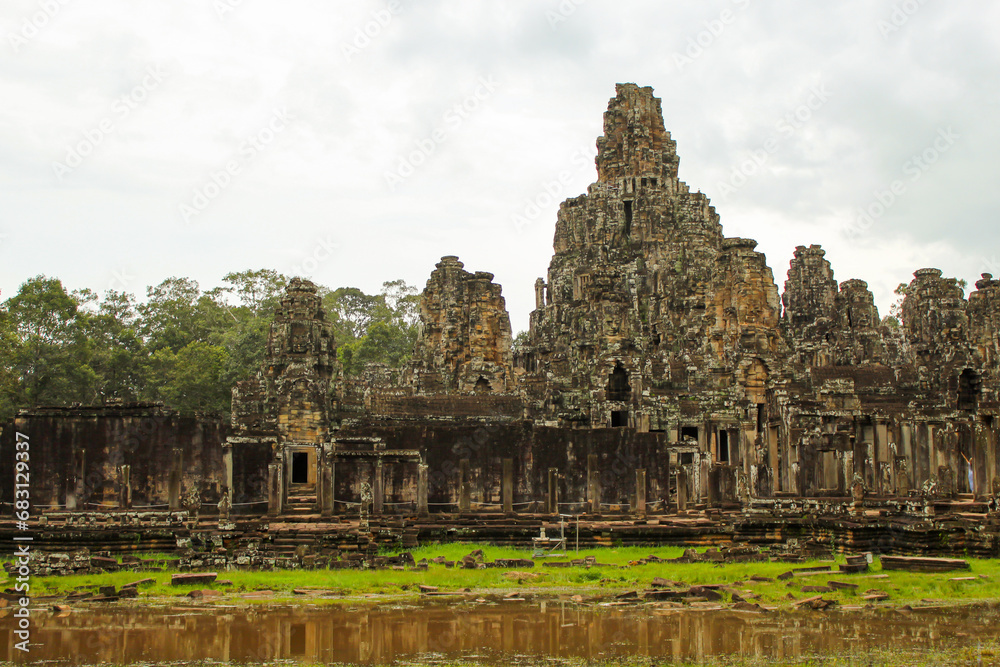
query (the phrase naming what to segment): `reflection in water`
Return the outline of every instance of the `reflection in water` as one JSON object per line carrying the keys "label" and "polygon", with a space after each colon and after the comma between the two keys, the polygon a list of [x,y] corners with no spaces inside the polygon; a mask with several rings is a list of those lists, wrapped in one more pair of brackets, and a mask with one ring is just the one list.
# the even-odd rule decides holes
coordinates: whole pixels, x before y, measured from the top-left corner
{"label": "reflection in water", "polygon": [[[808,654],[838,654],[878,647],[929,648],[974,641],[976,633],[993,638],[1000,614],[996,606],[919,611],[793,612],[760,615],[725,611],[673,611],[646,606],[606,608],[545,601],[540,602],[430,603],[384,606],[150,607],[82,606],[62,617],[40,610],[34,611],[31,661],[55,660],[67,663],[210,660],[244,663],[290,658],[323,662],[385,663],[439,656],[455,659],[475,657],[480,661],[500,663],[515,655],[538,657],[572,657],[595,661],[630,656],[696,660],[729,653],[788,659]],[[20,659],[14,647],[14,618],[0,618],[0,660]]]}

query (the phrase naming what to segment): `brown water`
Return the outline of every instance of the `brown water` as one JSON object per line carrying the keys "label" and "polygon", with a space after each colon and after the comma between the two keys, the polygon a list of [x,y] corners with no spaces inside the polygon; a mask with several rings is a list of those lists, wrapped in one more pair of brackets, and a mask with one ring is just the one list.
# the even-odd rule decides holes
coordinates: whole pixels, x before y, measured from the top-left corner
{"label": "brown water", "polygon": [[[624,657],[697,660],[729,654],[791,658],[807,655],[859,653],[875,647],[939,648],[947,646],[976,644],[977,640],[996,637],[1000,626],[1000,610],[997,606],[927,610],[910,612],[876,611],[790,612],[759,614],[724,611],[666,610],[648,606],[618,607],[582,606],[567,602],[515,602],[495,601],[364,606],[202,606],[128,607],[93,604],[60,616],[41,609],[33,612],[30,661],[54,661],[66,664],[153,662],[159,663],[198,660],[244,663],[278,660],[379,664],[403,660],[473,660],[498,664],[535,659],[570,658],[598,661]],[[13,618],[0,618],[0,659],[26,661],[14,647]]]}

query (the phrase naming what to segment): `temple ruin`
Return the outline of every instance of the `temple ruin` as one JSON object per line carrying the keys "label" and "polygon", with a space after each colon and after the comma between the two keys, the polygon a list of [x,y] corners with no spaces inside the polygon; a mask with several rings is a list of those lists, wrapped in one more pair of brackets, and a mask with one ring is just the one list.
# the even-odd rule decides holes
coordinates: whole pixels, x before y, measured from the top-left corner
{"label": "temple ruin", "polygon": [[[13,426],[31,437],[45,470],[32,480],[35,503],[48,505],[54,540],[64,539],[88,521],[80,511],[141,527],[167,511],[166,524],[230,536],[295,524],[308,539],[377,540],[379,526],[399,539],[464,537],[523,544],[562,514],[578,518],[590,543],[780,541],[794,536],[821,544],[997,554],[1000,283],[985,273],[966,298],[958,282],[929,267],[914,271],[902,304],[902,324],[880,316],[866,282],[855,278],[838,283],[821,246],[796,247],[781,290],[753,239],[727,238],[709,198],[678,179],[679,156],[651,89],[619,83],[606,111],[596,159],[598,179],[584,194],[562,202],[556,222],[553,255],[546,276],[537,280],[527,342],[515,347],[501,288],[486,271],[468,272],[455,256],[442,257],[421,295],[419,338],[407,367],[345,378],[336,362],[336,340],[313,284],[293,279],[271,325],[265,364],[257,377],[234,387],[231,424],[181,417],[155,405],[23,410]],[[3,435],[3,461],[12,461],[12,428]],[[10,474],[0,484],[12,497]]]}

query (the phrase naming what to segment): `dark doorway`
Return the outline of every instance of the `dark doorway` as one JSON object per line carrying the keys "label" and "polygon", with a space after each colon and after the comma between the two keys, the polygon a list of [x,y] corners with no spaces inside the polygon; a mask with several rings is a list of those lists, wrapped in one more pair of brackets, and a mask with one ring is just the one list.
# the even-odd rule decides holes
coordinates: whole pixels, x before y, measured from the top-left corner
{"label": "dark doorway", "polygon": [[303,484],[308,483],[308,452],[292,452],[292,483],[297,484]]}
{"label": "dark doorway", "polygon": [[628,427],[628,411],[626,410],[611,411],[611,427]]}
{"label": "dark doorway", "polygon": [[477,381],[475,385],[474,390],[476,394],[485,394],[489,393],[491,388],[489,383],[487,379],[481,376]]}
{"label": "dark doorway", "polygon": [[681,452],[679,458],[680,465],[690,465],[694,463],[694,453],[690,452]]}
{"label": "dark doorway", "polygon": [[611,401],[629,401],[631,393],[631,388],[628,381],[628,374],[622,366],[620,362],[617,362],[609,378],[608,384],[607,399]]}
{"label": "dark doorway", "polygon": [[680,437],[682,441],[690,438],[696,441],[698,440],[698,426],[682,426],[680,432]]}
{"label": "dark doorway", "polygon": [[624,216],[625,218],[624,233],[626,237],[630,236],[633,216],[633,202],[627,200],[623,202],[624,204]]}
{"label": "dark doorway", "polygon": [[720,430],[718,433],[718,461],[721,463],[728,463],[730,459],[729,442],[729,433],[725,430]]}

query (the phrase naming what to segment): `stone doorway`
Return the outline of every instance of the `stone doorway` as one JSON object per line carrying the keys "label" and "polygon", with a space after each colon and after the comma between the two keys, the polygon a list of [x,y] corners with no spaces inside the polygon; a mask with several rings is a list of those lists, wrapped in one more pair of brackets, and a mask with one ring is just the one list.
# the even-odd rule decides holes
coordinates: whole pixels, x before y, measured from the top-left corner
{"label": "stone doorway", "polygon": [[303,451],[296,451],[291,454],[291,484],[305,484],[309,483],[309,456],[307,452]]}

